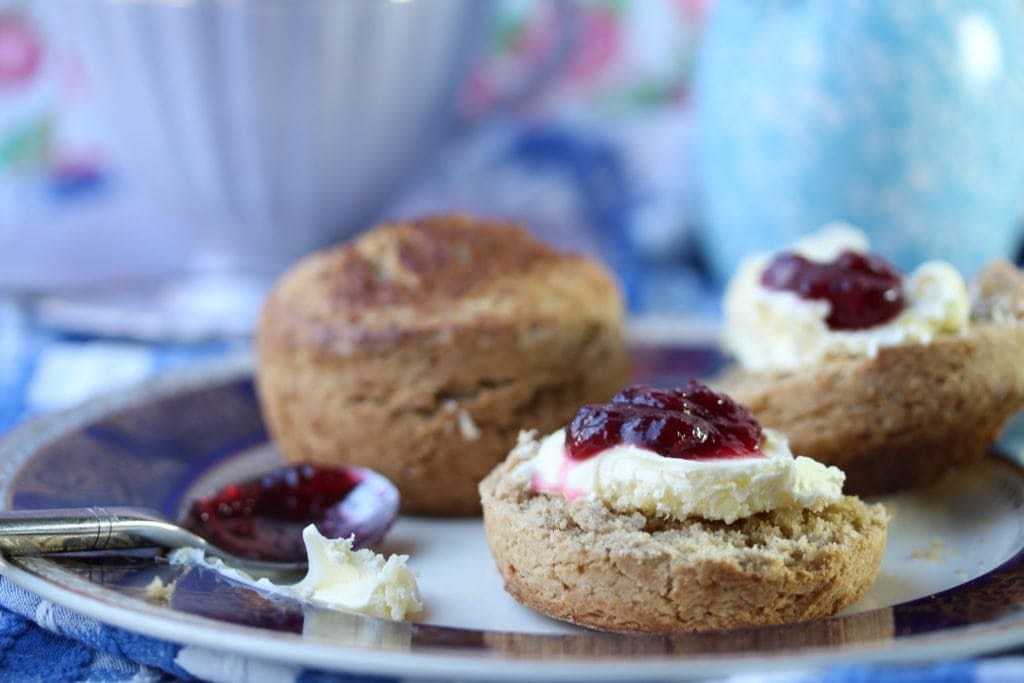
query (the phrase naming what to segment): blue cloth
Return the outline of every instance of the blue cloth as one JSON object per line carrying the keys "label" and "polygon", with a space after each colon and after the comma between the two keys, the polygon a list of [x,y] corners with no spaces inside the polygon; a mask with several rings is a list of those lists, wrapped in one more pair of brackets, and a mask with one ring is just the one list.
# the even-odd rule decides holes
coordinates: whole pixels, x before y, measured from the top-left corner
{"label": "blue cloth", "polygon": [[173,662],[179,646],[153,640],[121,629],[101,625],[72,611],[44,600],[15,586],[5,579],[0,579],[0,600],[6,609],[0,613],[0,641],[2,648],[0,670],[21,677],[35,676],[51,680],[126,680],[143,673],[151,680],[173,680],[174,676],[188,678],[190,674]]}

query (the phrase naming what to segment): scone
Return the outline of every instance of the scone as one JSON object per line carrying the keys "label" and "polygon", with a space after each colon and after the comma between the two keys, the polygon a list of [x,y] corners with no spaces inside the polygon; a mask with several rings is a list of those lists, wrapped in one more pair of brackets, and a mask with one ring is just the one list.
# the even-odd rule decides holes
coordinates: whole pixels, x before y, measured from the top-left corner
{"label": "scone", "polygon": [[388,476],[401,490],[403,512],[439,515],[466,515],[479,513],[478,482],[504,457],[523,424],[551,429],[565,422],[580,403],[606,399],[625,382],[629,368],[622,332],[623,304],[617,285],[607,270],[589,258],[554,251],[515,225],[460,214],[379,226],[355,240],[311,256],[283,276],[265,301],[256,336],[258,393],[271,436],[289,462],[366,465]]}
{"label": "scone", "polygon": [[833,614],[863,596],[878,572],[886,539],[887,517],[884,508],[841,493],[842,473],[803,457],[794,458],[781,435],[761,428],[749,413],[724,396],[693,382],[672,392],[634,386],[618,394],[610,404],[583,406],[568,427],[538,441],[531,432],[480,485],[488,543],[508,592],[521,603],[550,616],[594,629],[624,632],[705,631],[794,622]]}
{"label": "scone", "polygon": [[[874,272],[847,270],[845,278],[867,277],[865,302],[844,302],[849,316],[872,312],[893,302],[903,302],[889,317],[862,327],[834,327],[830,321],[844,304],[803,296],[797,289],[814,289],[806,276],[814,268],[836,266],[846,253],[865,254],[868,246],[863,235],[845,228],[833,228],[795,247],[811,266],[805,267],[804,280],[792,276],[790,290],[768,287],[789,255],[751,259],[741,269],[727,291],[724,340],[739,362],[715,383],[751,409],[762,423],[787,434],[794,450],[845,470],[848,490],[860,494],[880,493],[927,483],[958,466],[985,455],[1009,416],[1024,406],[1024,330],[1019,321],[1024,300],[1020,274],[1007,263],[995,264],[978,278],[972,303],[963,279],[948,263],[928,262],[904,278],[875,256]],[[895,288],[881,291],[894,273]]]}

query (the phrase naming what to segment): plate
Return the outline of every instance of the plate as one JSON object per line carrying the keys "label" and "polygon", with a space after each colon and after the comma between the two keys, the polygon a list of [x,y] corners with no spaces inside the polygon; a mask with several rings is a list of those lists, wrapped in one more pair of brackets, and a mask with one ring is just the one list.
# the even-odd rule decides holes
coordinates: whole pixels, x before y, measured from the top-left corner
{"label": "plate", "polygon": [[[720,676],[738,672],[858,662],[910,662],[979,654],[1024,644],[1024,474],[1010,455],[1024,452],[1024,429],[1010,429],[999,453],[926,489],[882,499],[893,514],[889,541],[878,582],[863,599],[837,617],[792,625],[718,633],[633,636],[596,633],[551,620],[517,604],[503,591],[477,519],[401,518],[380,550],[410,554],[428,610],[419,624],[400,623],[311,608],[283,598],[269,598],[199,568],[172,567],[143,552],[94,557],[9,559],[0,562],[0,572],[13,582],[52,601],[109,624],[158,638],[276,662],[330,670],[382,675],[507,680],[674,680]],[[260,419],[248,358],[237,358],[114,394],[20,428],[0,443],[0,502],[13,509],[101,505],[146,505],[176,517],[192,498],[225,482],[274,467],[280,462]],[[720,361],[712,348],[655,341],[633,347],[636,380],[666,385],[712,372]],[[177,583],[169,605],[149,599],[144,587],[156,577]]]}

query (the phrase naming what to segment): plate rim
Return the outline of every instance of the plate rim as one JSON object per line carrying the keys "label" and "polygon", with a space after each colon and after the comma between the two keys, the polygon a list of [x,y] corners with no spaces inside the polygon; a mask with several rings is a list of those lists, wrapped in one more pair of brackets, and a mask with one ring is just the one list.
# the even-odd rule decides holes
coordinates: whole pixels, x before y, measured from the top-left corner
{"label": "plate rim", "polygon": [[[388,656],[380,659],[381,648],[338,643],[235,624],[162,608],[99,588],[96,596],[55,582],[21,564],[0,557],[0,574],[27,591],[101,622],[153,638],[292,665],[366,674],[427,677],[469,676],[497,681],[516,680],[536,675],[566,680],[586,676],[600,681],[623,680],[623,675],[656,680],[700,678],[757,670],[834,665],[910,663],[985,654],[1024,644],[1024,613],[1015,613],[997,620],[926,633],[873,641],[817,647],[799,647],[771,652],[628,656],[551,659],[481,650],[473,652],[440,648],[430,651],[406,652],[387,650]],[[0,439],[0,507],[10,508],[10,486],[21,467],[43,447],[95,420],[132,406],[253,376],[253,355],[247,351],[104,394],[73,407],[27,421]],[[105,592],[136,604],[131,609],[101,595]],[[873,611],[893,611],[890,606]]]}

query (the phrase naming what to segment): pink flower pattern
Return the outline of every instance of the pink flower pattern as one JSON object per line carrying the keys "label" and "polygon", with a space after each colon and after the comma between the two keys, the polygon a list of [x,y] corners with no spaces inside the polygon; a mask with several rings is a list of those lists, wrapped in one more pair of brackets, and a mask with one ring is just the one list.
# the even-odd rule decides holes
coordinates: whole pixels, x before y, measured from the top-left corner
{"label": "pink flower pattern", "polygon": [[24,17],[14,12],[0,12],[0,87],[10,87],[26,83],[37,73],[41,59],[43,48],[37,33]]}

